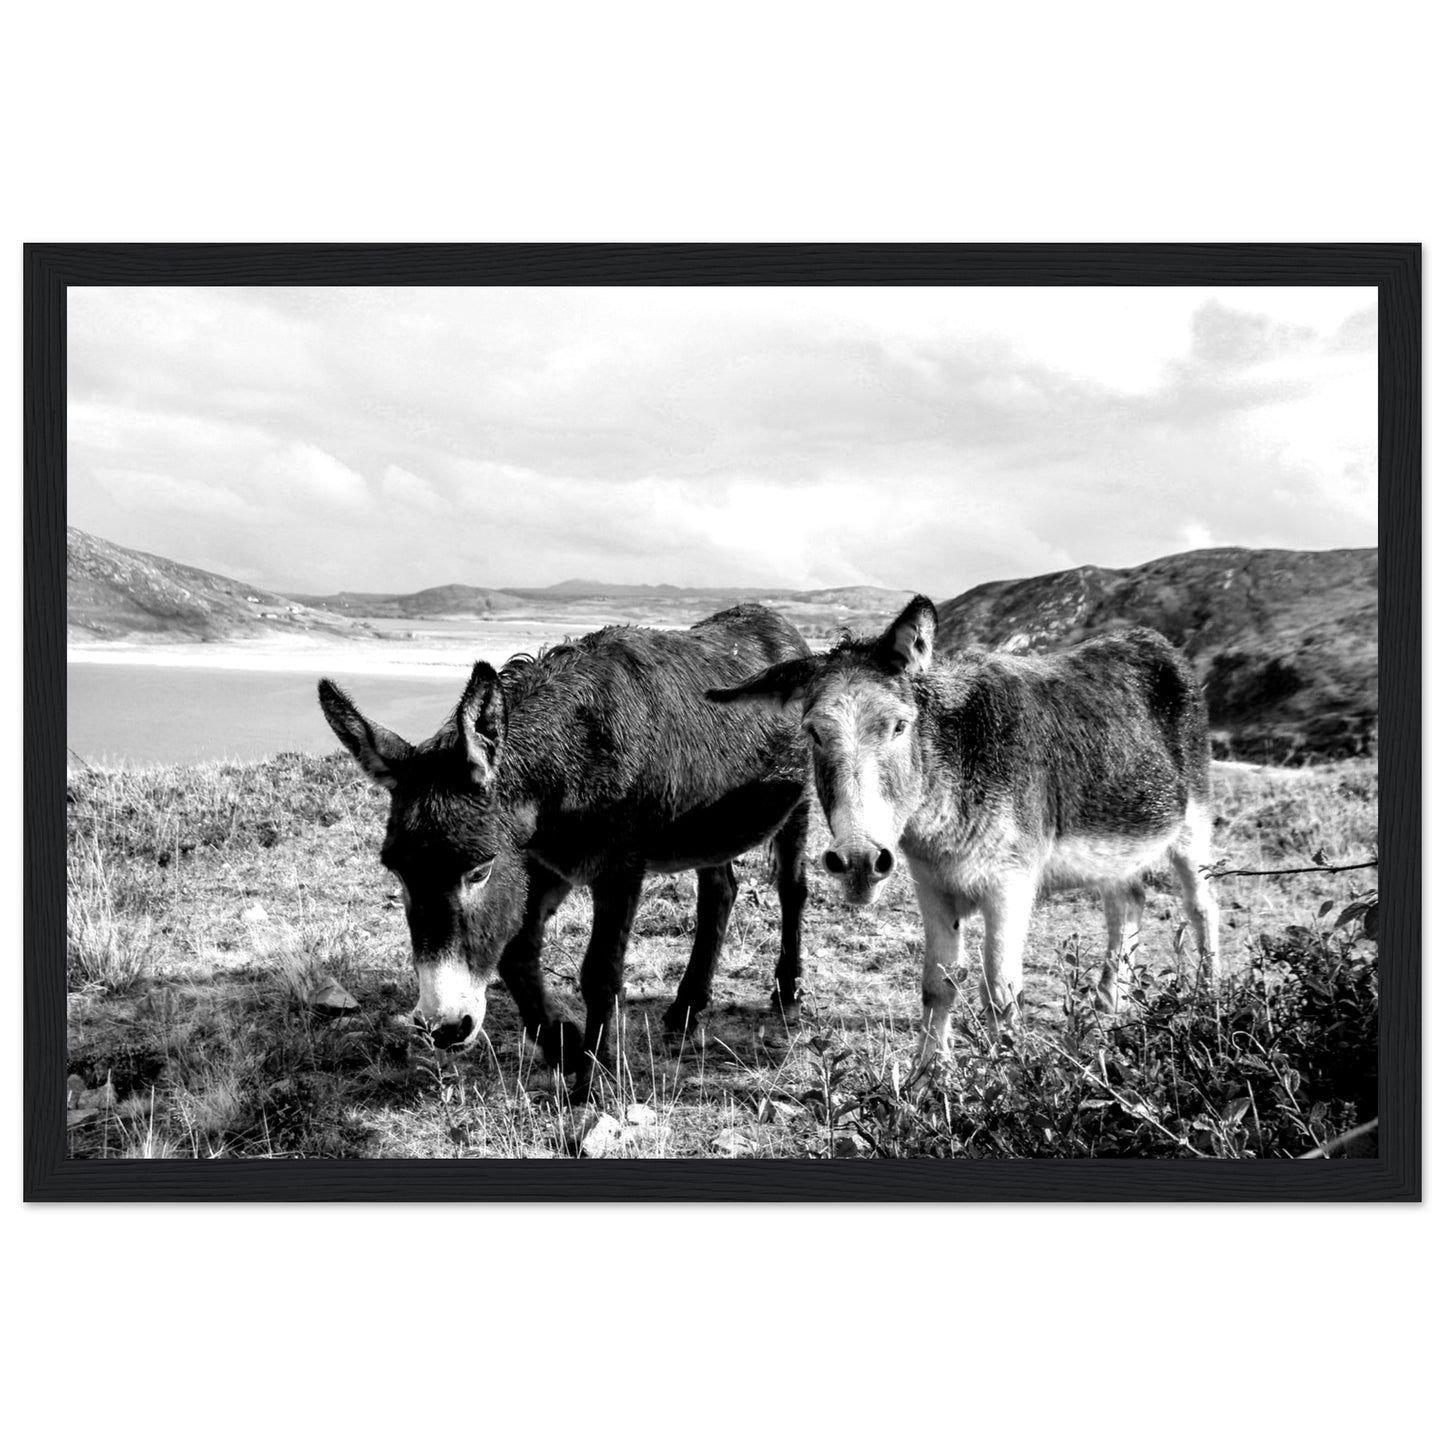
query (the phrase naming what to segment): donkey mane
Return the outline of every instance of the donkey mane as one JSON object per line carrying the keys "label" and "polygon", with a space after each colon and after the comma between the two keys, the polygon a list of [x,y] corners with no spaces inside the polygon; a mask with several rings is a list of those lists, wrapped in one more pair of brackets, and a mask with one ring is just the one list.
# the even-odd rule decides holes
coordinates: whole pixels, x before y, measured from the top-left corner
{"label": "donkey mane", "polygon": [[[534,653],[522,651],[510,656],[498,672],[510,706],[525,700],[541,689],[544,684],[568,673],[574,665],[596,654],[598,643],[624,643],[612,661],[631,672],[645,674],[652,660],[637,649],[646,649],[656,630],[625,622],[612,625],[579,639],[570,638]],[[735,608],[704,621],[711,622],[727,619],[749,620],[753,613],[762,609]],[[699,623],[688,631],[695,631],[704,624]]]}
{"label": "donkey mane", "polygon": [[514,704],[532,695],[548,680],[567,668],[584,651],[576,640],[569,638],[561,642],[542,649],[535,653],[519,652],[510,656],[499,671],[499,677],[509,704]]}

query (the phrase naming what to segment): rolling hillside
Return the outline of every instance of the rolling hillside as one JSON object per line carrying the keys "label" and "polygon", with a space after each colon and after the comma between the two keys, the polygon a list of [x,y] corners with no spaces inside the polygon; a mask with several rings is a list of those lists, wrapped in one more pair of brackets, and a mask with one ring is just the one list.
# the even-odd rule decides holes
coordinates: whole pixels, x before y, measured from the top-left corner
{"label": "rolling hillside", "polygon": [[458,584],[450,584],[429,588],[410,594],[344,592],[328,596],[305,594],[288,594],[289,600],[347,616],[386,618],[431,619],[471,617],[482,618],[516,611],[524,606],[523,599],[507,592]]}
{"label": "rolling hillside", "polygon": [[319,632],[350,636],[367,636],[357,625],[335,614],[232,579],[117,545],[72,527],[67,529],[67,634],[69,642],[114,641],[127,638],[151,641],[214,641],[302,632]]}
{"label": "rolling hillside", "polygon": [[1331,757],[1373,753],[1377,711],[1378,558],[1375,548],[1311,552],[1217,548],[1166,557],[1126,570],[1087,567],[1032,578],[983,584],[940,606],[939,646],[955,650],[976,646],[1023,651],[1048,650],[1108,628],[1142,623],[1161,631],[1193,660],[1205,687],[1218,753],[1263,761]]}
{"label": "rolling hillside", "polygon": [[712,613],[750,600],[776,607],[808,636],[825,639],[845,625],[859,633],[881,629],[911,597],[911,592],[864,586],[801,590],[731,587],[686,587],[670,584],[614,584],[573,578],[546,588],[441,586],[410,594],[342,593],[332,595],[290,594],[290,600],[348,616],[415,620],[472,617],[558,620],[579,631],[589,631],[610,621],[659,626],[686,626]]}

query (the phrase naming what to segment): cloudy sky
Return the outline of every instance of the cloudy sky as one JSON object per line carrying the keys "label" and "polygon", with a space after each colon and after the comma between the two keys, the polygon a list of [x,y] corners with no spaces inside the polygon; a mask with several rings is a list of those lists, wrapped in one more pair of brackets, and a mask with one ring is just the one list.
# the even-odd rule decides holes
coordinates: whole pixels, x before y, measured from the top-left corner
{"label": "cloudy sky", "polygon": [[1376,544],[1376,302],[1372,288],[1080,289],[72,288],[69,293],[69,522],[108,539],[278,590],[410,590],[443,583],[537,586],[565,579],[806,587],[870,582],[950,597],[979,582],[1089,564],[1119,566],[1209,544],[1317,548]]}

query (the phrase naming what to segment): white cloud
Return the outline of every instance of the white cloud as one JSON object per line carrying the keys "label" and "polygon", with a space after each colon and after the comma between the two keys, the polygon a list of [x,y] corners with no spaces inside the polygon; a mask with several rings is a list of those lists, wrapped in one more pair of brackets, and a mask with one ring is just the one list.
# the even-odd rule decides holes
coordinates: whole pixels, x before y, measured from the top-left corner
{"label": "white cloud", "polygon": [[362,476],[319,447],[299,441],[277,450],[263,458],[252,474],[255,483],[271,491],[278,502],[290,509],[315,504],[324,509],[357,506],[367,500],[367,484]]}
{"label": "white cloud", "polygon": [[235,520],[244,519],[249,507],[244,498],[230,488],[151,471],[100,466],[94,469],[94,482],[116,504],[131,512],[155,511],[204,518],[226,517]]}
{"label": "white cloud", "polygon": [[1374,541],[1374,293],[1340,288],[939,290],[930,288],[220,290],[88,290],[71,304],[70,509],[74,523],[169,556],[232,555],[239,575],[281,587],[421,588],[444,577],[490,584],[541,584],[579,573],[625,580],[816,585],[870,580],[949,595],[980,580],[1094,562],[1117,566],[1185,547],[1192,536],[1248,545],[1358,545]]}
{"label": "white cloud", "polygon": [[407,509],[420,509],[430,513],[441,511],[445,504],[429,482],[402,467],[390,463],[382,474],[379,491],[382,501]]}

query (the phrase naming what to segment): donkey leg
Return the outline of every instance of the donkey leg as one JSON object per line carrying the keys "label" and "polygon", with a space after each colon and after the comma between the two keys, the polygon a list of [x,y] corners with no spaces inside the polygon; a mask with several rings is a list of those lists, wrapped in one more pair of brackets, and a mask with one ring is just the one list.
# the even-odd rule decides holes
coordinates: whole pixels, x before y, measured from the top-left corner
{"label": "donkey leg", "polygon": [[1202,983],[1212,982],[1219,951],[1219,915],[1207,871],[1210,865],[1207,850],[1202,850],[1191,840],[1190,846],[1182,846],[1170,854],[1170,861],[1179,883],[1183,908],[1193,933],[1199,958],[1199,978]]}
{"label": "donkey leg", "polygon": [[1136,882],[1105,886],[1102,891],[1106,922],[1106,954],[1094,996],[1100,1010],[1111,1012],[1119,1006],[1120,990],[1124,990],[1126,1001],[1137,947],[1145,900],[1143,888]]}
{"label": "donkey leg", "polygon": [[806,846],[809,827],[810,806],[807,795],[788,817],[773,841],[774,879],[780,902],[780,950],[771,1002],[786,1024],[792,1027],[800,1022],[800,1006],[804,991],[801,984],[801,949],[802,921],[808,896]]}
{"label": "donkey leg", "polygon": [[626,950],[642,889],[643,875],[641,869],[593,883],[593,927],[581,967],[580,988],[587,1011],[582,1055],[573,1092],[574,1101],[585,1101],[590,1091],[595,1065],[610,1070],[615,1064],[617,1024],[622,992]]}
{"label": "donkey leg", "polygon": [[992,1031],[1017,1027],[1019,1020],[1018,1001],[1022,991],[1024,946],[1037,892],[1037,880],[1029,873],[1015,873],[1003,877],[992,892],[982,900],[985,930],[981,998],[986,1019]]}
{"label": "donkey leg", "polygon": [[1169,860],[1178,879],[1183,907],[1193,932],[1199,959],[1199,979],[1206,984],[1212,980],[1219,951],[1219,926],[1218,909],[1213,897],[1209,871],[1212,861],[1212,822],[1208,801],[1192,798],[1185,810],[1185,818],[1169,854]]}
{"label": "donkey leg", "polygon": [[567,1071],[576,1069],[583,1060],[583,1036],[575,1023],[565,1017],[546,988],[540,964],[545,927],[573,886],[562,877],[534,863],[529,863],[527,901],[521,928],[504,949],[498,964],[499,975],[516,1003],[525,1031],[541,1045],[547,1065]]}
{"label": "donkey leg", "polygon": [[710,1004],[712,981],[737,892],[736,876],[732,862],[714,867],[698,868],[697,876],[696,930],[691,954],[674,1002],[663,1015],[664,1027],[672,1032],[686,1034],[695,1028],[701,1011]]}
{"label": "donkey leg", "polygon": [[950,895],[915,873],[914,878],[925,934],[922,986],[923,1017],[921,1034],[915,1057],[915,1067],[927,1066],[935,1054],[948,1054],[951,1011],[959,993],[957,975],[962,943],[962,923],[956,902]]}

